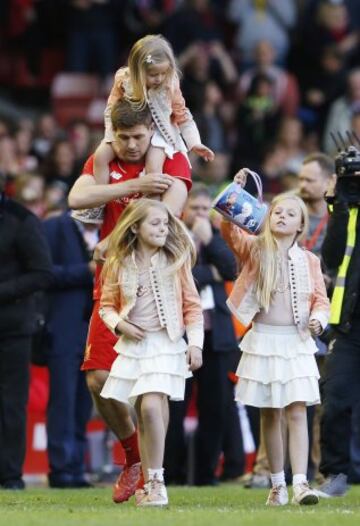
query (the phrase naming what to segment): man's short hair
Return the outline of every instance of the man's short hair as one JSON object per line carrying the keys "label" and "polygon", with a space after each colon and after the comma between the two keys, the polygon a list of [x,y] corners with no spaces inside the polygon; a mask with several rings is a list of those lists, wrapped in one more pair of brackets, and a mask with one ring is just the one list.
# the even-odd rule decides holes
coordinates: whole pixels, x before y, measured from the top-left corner
{"label": "man's short hair", "polygon": [[194,199],[200,196],[204,196],[210,199],[211,199],[211,194],[208,187],[203,183],[194,183],[188,195],[188,199]]}
{"label": "man's short hair", "polygon": [[308,164],[312,162],[316,162],[319,164],[322,173],[325,177],[330,178],[335,172],[335,164],[333,159],[329,156],[320,152],[316,152],[309,155],[304,159],[302,164],[304,165]]}
{"label": "man's short hair", "polygon": [[149,128],[152,123],[152,116],[150,110],[147,105],[141,109],[134,109],[133,105],[128,100],[122,99],[115,103],[111,111],[111,120],[113,128],[115,131],[119,129],[128,129],[138,125],[144,125]]}

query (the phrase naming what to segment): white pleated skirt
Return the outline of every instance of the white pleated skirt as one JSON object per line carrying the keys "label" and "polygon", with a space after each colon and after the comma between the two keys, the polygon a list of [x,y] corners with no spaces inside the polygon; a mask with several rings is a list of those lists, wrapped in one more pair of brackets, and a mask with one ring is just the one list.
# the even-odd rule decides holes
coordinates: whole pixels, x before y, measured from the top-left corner
{"label": "white pleated skirt", "polygon": [[314,354],[318,351],[314,340],[310,337],[304,341],[301,339],[295,326],[277,326],[254,323],[250,331],[246,333],[240,344],[242,355],[236,374],[239,378],[236,388],[235,398],[244,404],[261,408],[283,408],[294,402],[304,402],[308,405],[320,404],[320,397],[318,381],[320,377]]}
{"label": "white pleated skirt", "polygon": [[172,342],[169,338],[166,329],[155,332],[147,332],[143,340],[139,342],[121,336],[114,348],[118,354],[113,364],[110,372],[101,392],[102,397],[109,398],[134,405],[138,396],[147,393],[157,392],[166,394],[171,400],[179,401],[184,399],[186,378],[191,376],[186,359],[187,344],[183,338],[176,342]]}

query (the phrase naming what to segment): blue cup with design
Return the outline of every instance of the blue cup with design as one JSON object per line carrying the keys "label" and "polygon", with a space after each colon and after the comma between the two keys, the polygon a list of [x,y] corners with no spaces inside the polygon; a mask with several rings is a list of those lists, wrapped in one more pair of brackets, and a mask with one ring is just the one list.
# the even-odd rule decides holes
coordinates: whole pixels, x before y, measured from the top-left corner
{"label": "blue cup with design", "polygon": [[247,169],[247,173],[253,178],[257,189],[257,197],[253,196],[243,188],[240,184],[234,183],[229,184],[213,201],[212,206],[215,210],[227,219],[246,231],[251,234],[258,234],[266,216],[268,208],[267,204],[263,202],[263,194],[261,178],[257,173]]}

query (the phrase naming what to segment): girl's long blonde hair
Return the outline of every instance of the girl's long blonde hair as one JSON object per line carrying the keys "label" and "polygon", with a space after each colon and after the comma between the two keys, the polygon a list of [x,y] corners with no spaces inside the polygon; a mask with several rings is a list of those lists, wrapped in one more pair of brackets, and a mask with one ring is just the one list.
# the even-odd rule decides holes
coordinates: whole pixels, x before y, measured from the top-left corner
{"label": "girl's long blonde hair", "polygon": [[272,212],[277,205],[284,200],[291,199],[297,203],[300,209],[302,218],[301,225],[301,232],[297,233],[294,238],[294,242],[299,241],[305,237],[308,230],[309,223],[308,212],[305,204],[303,200],[291,191],[277,195],[272,201],[265,220],[263,231],[257,238],[254,243],[251,255],[253,262],[259,262],[259,266],[255,289],[256,297],[261,307],[268,311],[277,279],[277,266],[278,246],[275,238],[270,228],[270,219]]}
{"label": "girl's long blonde hair", "polygon": [[147,198],[131,201],[122,214],[109,239],[109,244],[105,263],[102,272],[102,281],[110,273],[117,281],[121,267],[124,265],[124,259],[134,253],[137,247],[137,235],[132,228],[134,226],[140,226],[147,216],[150,208],[158,208],[164,211],[168,214],[168,226],[169,230],[165,245],[161,248],[164,252],[169,262],[169,267],[163,271],[169,273],[174,273],[181,268],[190,257],[191,265],[195,264],[196,257],[196,253],[194,245],[188,232],[182,222],[176,218],[164,203]]}
{"label": "girl's long blonde hair", "polygon": [[127,97],[136,109],[141,109],[146,105],[147,101],[146,76],[147,68],[155,64],[159,64],[168,61],[170,66],[166,83],[170,89],[174,81],[178,79],[179,74],[173,50],[170,43],[161,35],[154,35],[150,34],[140,39],[135,43],[131,49],[128,60],[128,65],[130,77],[131,89],[131,93]]}

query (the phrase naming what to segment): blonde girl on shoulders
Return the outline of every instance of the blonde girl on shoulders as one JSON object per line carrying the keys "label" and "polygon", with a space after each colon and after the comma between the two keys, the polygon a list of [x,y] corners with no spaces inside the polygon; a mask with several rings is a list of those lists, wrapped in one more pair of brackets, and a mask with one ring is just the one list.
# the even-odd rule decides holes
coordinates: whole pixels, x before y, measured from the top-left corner
{"label": "blonde girl on shoulders", "polygon": [[114,140],[110,116],[112,107],[117,100],[124,97],[131,102],[135,112],[148,104],[151,111],[154,123],[154,132],[151,146],[147,154],[145,169],[146,173],[161,173],[166,156],[172,158],[175,152],[179,151],[185,153],[190,150],[207,160],[213,160],[214,154],[211,150],[202,144],[197,126],[191,114],[186,105],[180,89],[178,72],[173,50],[169,42],[161,35],[147,35],[136,42],[130,52],[127,66],[119,69],[116,73],[113,87],[112,87],[105,112],[105,137],[95,154],[95,177],[97,182],[103,184],[109,182],[108,163],[115,157],[110,143]]}

